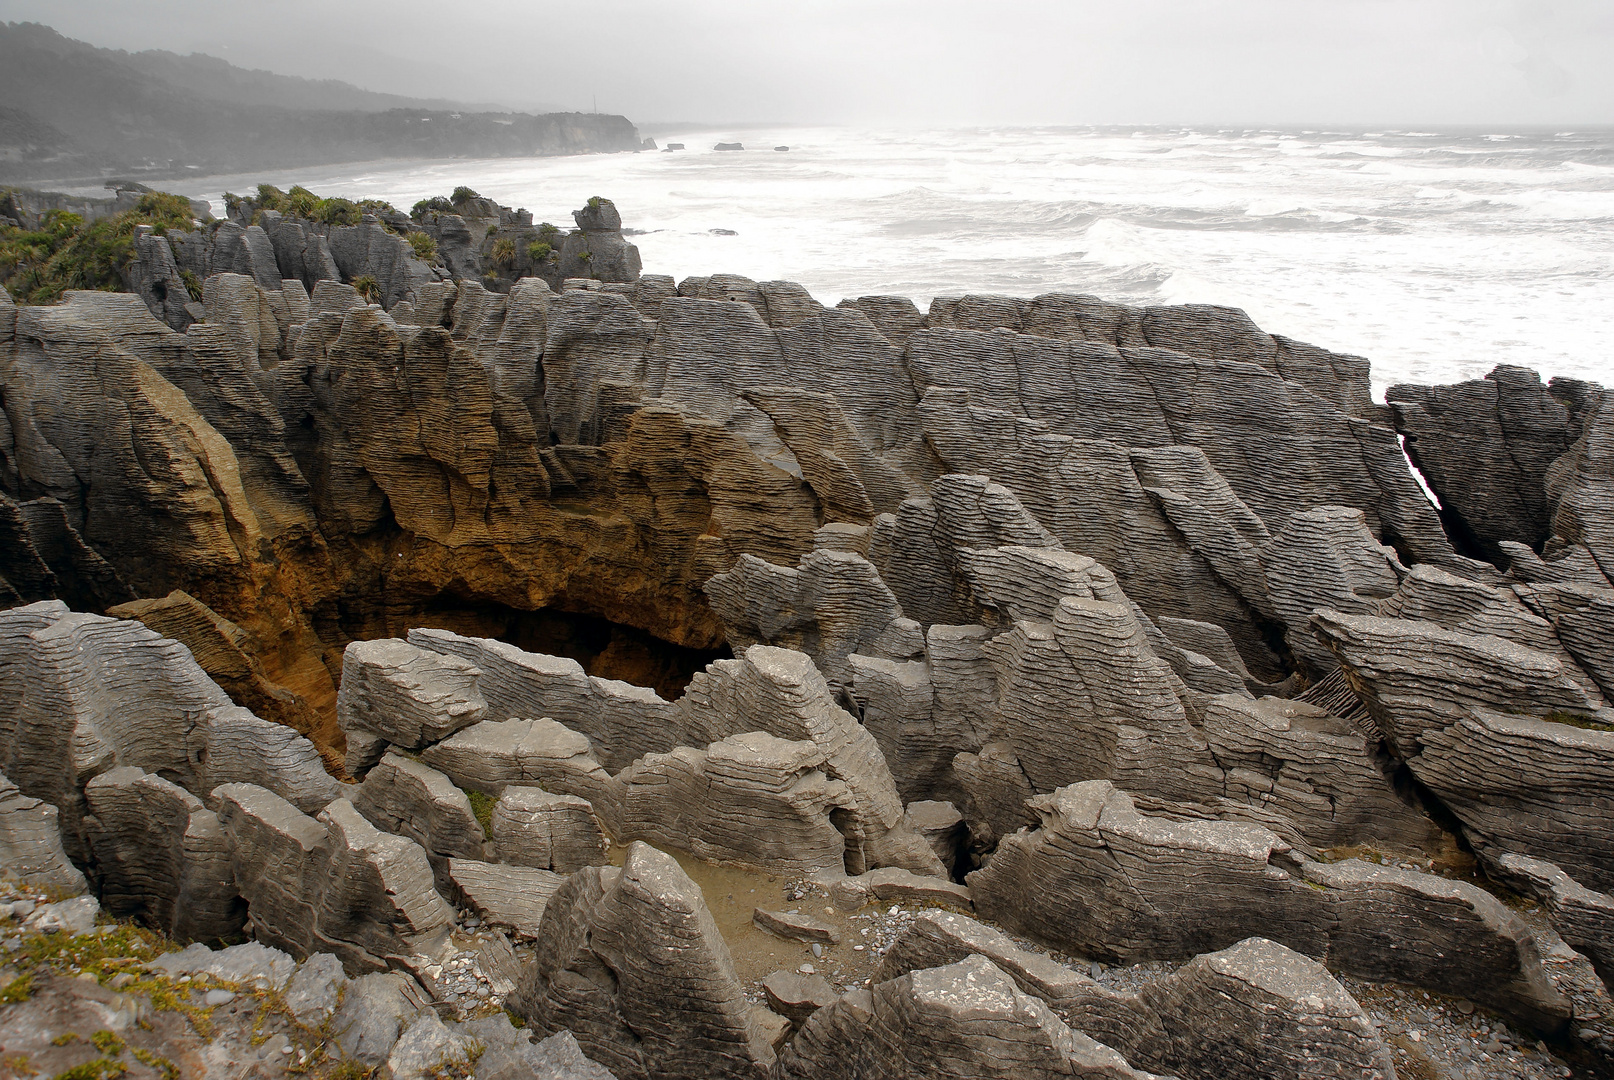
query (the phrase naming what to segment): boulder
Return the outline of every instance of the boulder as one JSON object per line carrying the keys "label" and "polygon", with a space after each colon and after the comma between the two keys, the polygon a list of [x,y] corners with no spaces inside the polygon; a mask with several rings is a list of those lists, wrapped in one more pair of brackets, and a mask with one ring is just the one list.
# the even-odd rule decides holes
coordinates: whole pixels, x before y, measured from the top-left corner
{"label": "boulder", "polygon": [[465,793],[455,786],[447,776],[411,758],[389,751],[350,796],[354,808],[379,830],[407,837],[420,845],[431,862],[439,884],[444,884],[448,859],[478,859],[484,857],[486,837]]}
{"label": "boulder", "polygon": [[122,766],[97,776],[86,785],[84,795],[90,816],[84,820],[99,879],[101,902],[111,915],[133,918],[177,940],[237,940],[246,912],[234,881],[230,845],[216,814],[183,788],[134,767]]}
{"label": "boulder", "polygon": [[[419,750],[483,719],[487,706],[476,684],[481,671],[458,657],[423,649],[398,639],[352,642],[344,652],[342,685],[337,704],[339,721],[344,731],[360,730],[406,750]],[[374,761],[348,762],[349,775],[361,776]]]}
{"label": "boulder", "polygon": [[527,939],[537,937],[547,902],[567,879],[549,870],[452,858],[448,865],[448,875],[456,893],[489,924],[508,928]]}
{"label": "boulder", "polygon": [[510,785],[505,788],[491,814],[491,842],[500,862],[526,867],[550,870],[561,875],[568,875],[586,866],[605,864],[609,844],[589,802],[574,795],[552,794],[537,787]]}
{"label": "boulder", "polygon": [[940,1076],[973,1078],[1012,1076],[1038,1079],[1076,1076],[1128,1080],[1152,1075],[1133,1069],[1119,1053],[1068,1027],[1044,1002],[1019,990],[1011,979],[982,956],[971,956],[952,965],[913,972],[842,997],[836,1004],[814,1011],[781,1056],[776,1074],[780,1078],[863,1080]]}
{"label": "boulder", "polygon": [[473,725],[424,750],[420,760],[447,775],[460,788],[497,797],[510,785],[535,786],[552,793],[571,795],[588,801],[606,830],[616,836],[620,829],[621,781],[609,775],[590,751],[590,739],[552,720],[513,719],[506,721],[485,721]]}
{"label": "boulder", "polygon": [[4,874],[24,887],[71,895],[85,891],[87,884],[83,874],[68,858],[63,848],[56,806],[23,795],[14,784],[0,773],[0,866],[5,867]]}
{"label": "boulder", "polygon": [[682,746],[668,754],[649,754],[615,778],[624,786],[621,838],[639,839],[689,852],[707,861],[755,866],[782,871],[807,872],[844,866],[847,844],[831,815],[843,813],[854,804],[846,782],[827,779],[828,762],[819,746],[810,740],[791,741],[752,731],[713,743],[703,751]]}
{"label": "boulder", "polygon": [[423,850],[411,840],[377,831],[344,799],[335,800],[313,819],[269,791],[246,784],[228,784],[218,789],[219,819],[230,842],[236,887],[247,902],[255,937],[303,957],[322,950],[337,955],[350,975],[421,963],[442,949],[454,913],[433,888],[431,867]]}
{"label": "boulder", "polygon": [[727,949],[697,888],[670,857],[640,842],[631,845],[621,869],[590,867],[573,875],[551,899],[540,931],[538,948],[508,1006],[541,1035],[571,1029],[583,1051],[625,1080],[666,1076],[761,1077],[774,1062],[774,1052],[754,1020]]}

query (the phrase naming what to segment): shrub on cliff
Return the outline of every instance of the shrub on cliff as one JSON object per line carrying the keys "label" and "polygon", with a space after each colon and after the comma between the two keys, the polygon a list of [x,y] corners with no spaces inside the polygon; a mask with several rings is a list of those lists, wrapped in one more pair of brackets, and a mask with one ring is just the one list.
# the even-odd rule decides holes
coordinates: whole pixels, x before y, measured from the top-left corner
{"label": "shrub on cliff", "polygon": [[535,264],[545,263],[551,260],[553,249],[551,244],[541,239],[530,243],[527,250],[530,261]]}
{"label": "shrub on cliff", "polygon": [[427,263],[432,263],[437,259],[438,253],[437,242],[425,232],[415,231],[407,234],[406,238],[416,258]]}
{"label": "shrub on cliff", "polygon": [[418,201],[411,209],[410,216],[418,220],[423,218],[429,212],[453,213],[454,209],[453,203],[447,198],[440,196],[436,196]]}
{"label": "shrub on cliff", "polygon": [[514,263],[516,256],[516,249],[514,241],[509,238],[501,238],[494,242],[491,249],[490,258],[494,265],[506,269]]}
{"label": "shrub on cliff", "polygon": [[451,194],[450,200],[454,207],[462,206],[470,202],[481,198],[480,194],[467,186],[462,185],[455,188]]}
{"label": "shrub on cliff", "polygon": [[366,274],[353,279],[350,283],[366,303],[377,303],[380,299],[380,289],[377,279],[372,275]]}
{"label": "shrub on cliff", "polygon": [[55,302],[67,289],[123,290],[122,273],[134,257],[134,232],[138,225],[150,225],[159,236],[171,229],[189,230],[195,226],[194,213],[187,198],[166,193],[147,192],[133,209],[87,225],[79,215],[58,211],[51,212],[36,232],[8,226],[0,229],[0,280],[19,303],[46,304]]}

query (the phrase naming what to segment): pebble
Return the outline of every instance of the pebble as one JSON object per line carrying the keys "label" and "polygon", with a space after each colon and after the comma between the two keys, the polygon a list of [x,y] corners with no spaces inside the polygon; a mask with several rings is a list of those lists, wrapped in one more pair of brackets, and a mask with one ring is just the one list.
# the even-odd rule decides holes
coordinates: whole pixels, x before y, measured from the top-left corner
{"label": "pebble", "polygon": [[816,973],[816,968],[811,963],[804,963],[798,968],[798,972],[805,975],[811,975]]}
{"label": "pebble", "polygon": [[234,992],[222,989],[210,989],[204,995],[204,1003],[210,1007],[217,1007],[228,1003],[236,997]]}
{"label": "pebble", "polygon": [[815,958],[821,958],[823,955],[823,949],[821,944],[817,943],[812,943],[811,950]]}

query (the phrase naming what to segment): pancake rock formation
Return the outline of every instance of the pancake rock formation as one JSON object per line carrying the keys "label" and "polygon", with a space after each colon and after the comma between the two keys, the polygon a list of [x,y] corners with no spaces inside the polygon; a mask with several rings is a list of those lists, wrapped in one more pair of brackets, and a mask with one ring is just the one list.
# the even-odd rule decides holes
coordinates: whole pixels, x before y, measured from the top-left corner
{"label": "pancake rock formation", "polygon": [[[1455,387],[1398,386],[1374,403],[1367,361],[1261,331],[1239,310],[1204,305],[1131,307],[1088,296],[856,297],[827,308],[793,282],[647,274],[610,200],[590,199],[567,234],[465,190],[404,215],[376,205],[322,221],[300,193],[233,200],[227,220],[136,237],[127,294],[69,290],[58,304],[0,309],[0,940],[94,933],[94,917],[135,921],[179,945],[146,974],[269,986],[339,1060],[404,1076],[559,1077],[1395,1077],[1429,1065],[1386,1001],[1414,992],[1483,1028],[1497,1070],[1549,1053],[1591,1075],[1614,1067],[1614,707],[1614,402],[1600,386],[1509,367]],[[5,990],[0,1037],[36,1042],[48,1008],[90,1010],[116,998],[44,945],[6,950],[39,993]],[[199,1033],[191,1051],[281,1076],[294,1062]]]}

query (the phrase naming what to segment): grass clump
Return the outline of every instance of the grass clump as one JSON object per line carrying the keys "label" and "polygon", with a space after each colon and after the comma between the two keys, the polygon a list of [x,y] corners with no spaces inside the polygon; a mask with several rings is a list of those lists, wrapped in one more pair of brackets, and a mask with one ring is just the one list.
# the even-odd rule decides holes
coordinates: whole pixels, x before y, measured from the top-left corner
{"label": "grass clump", "polygon": [[1605,732],[1614,731],[1614,726],[1597,721],[1583,714],[1565,711],[1554,711],[1543,717],[1545,721],[1563,724],[1587,730],[1601,731]]}
{"label": "grass clump", "polygon": [[350,283],[366,303],[378,303],[380,298],[380,289],[376,278],[372,275],[360,275]]}
{"label": "grass clump", "polygon": [[8,1005],[19,1004],[28,1000],[33,995],[32,974],[28,973],[15,978],[0,991],[0,1005]]}
{"label": "grass clump", "polygon": [[146,1049],[138,1047],[130,1048],[130,1053],[140,1062],[160,1072],[166,1080],[178,1080],[180,1073],[178,1066],[169,1059]]}
{"label": "grass clump", "polygon": [[436,240],[426,233],[421,231],[414,231],[407,234],[406,239],[410,246],[415,257],[423,262],[432,263],[438,258],[438,246]]}
{"label": "grass clump", "polygon": [[516,247],[513,240],[507,237],[496,240],[493,244],[489,255],[494,265],[506,269],[514,263],[516,256]]}
{"label": "grass clump", "polygon": [[125,1043],[117,1034],[110,1030],[104,1029],[91,1034],[89,1041],[105,1057],[115,1057],[121,1054],[125,1048]]}
{"label": "grass clump", "polygon": [[204,287],[202,282],[194,272],[188,269],[182,269],[180,273],[180,277],[185,286],[186,290],[192,301],[202,301],[204,293]]}
{"label": "grass clump", "polygon": [[0,227],[0,280],[19,304],[53,304],[69,289],[123,291],[123,274],[135,256],[134,230],[140,225],[151,225],[155,234],[164,235],[170,230],[189,230],[195,226],[194,212],[185,197],[159,192],[148,192],[128,211],[88,224],[78,215],[56,210],[48,213],[37,231],[8,226]]}
{"label": "grass clump", "polygon": [[494,797],[480,791],[468,790],[466,794],[474,816],[483,829],[484,834],[487,839],[492,839],[491,816],[497,801]]}

